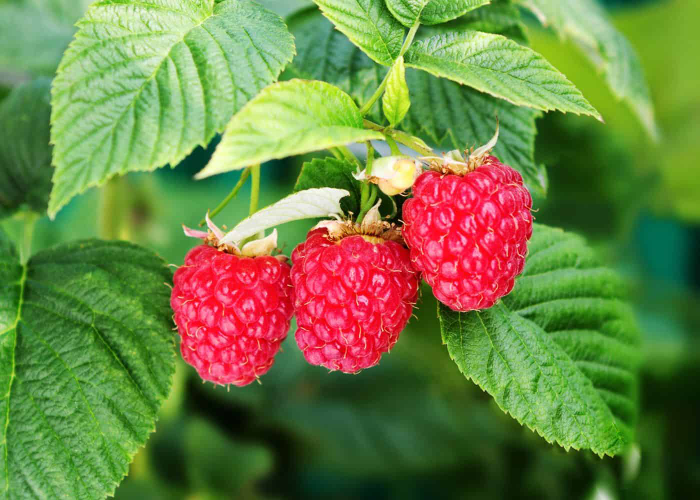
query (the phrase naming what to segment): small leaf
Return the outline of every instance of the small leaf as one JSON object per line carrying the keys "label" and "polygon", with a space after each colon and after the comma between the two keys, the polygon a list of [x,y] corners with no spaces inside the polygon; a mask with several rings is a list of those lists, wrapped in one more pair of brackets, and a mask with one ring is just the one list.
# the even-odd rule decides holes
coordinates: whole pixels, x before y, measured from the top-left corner
{"label": "small leaf", "polygon": [[403,120],[411,105],[408,87],[406,81],[404,58],[400,56],[392,67],[390,71],[385,92],[383,98],[383,111],[391,126],[395,126]]}
{"label": "small leaf", "polygon": [[457,18],[465,14],[470,11],[485,5],[489,4],[491,0],[386,0],[387,5],[392,14],[405,26],[412,27],[419,18],[422,24],[431,25],[443,23]]}
{"label": "small leaf", "polygon": [[462,373],[492,395],[501,408],[551,442],[555,442],[566,448],[589,449],[600,455],[617,455],[632,439],[637,410],[636,395],[636,370],[639,362],[638,337],[628,306],[622,301],[624,287],[615,273],[600,266],[593,253],[579,238],[545,226],[536,225],[526,269],[512,293],[492,309],[458,314],[441,305],[439,310],[443,339]]}
{"label": "small leaf", "polygon": [[316,188],[331,187],[348,191],[349,195],[341,199],[340,204],[343,213],[347,214],[351,213],[358,214],[360,210],[361,184],[353,177],[353,173],[358,169],[357,165],[344,160],[340,160],[333,158],[317,158],[303,164],[302,169],[294,188],[295,192]]}
{"label": "small leaf", "polygon": [[124,0],[117,2],[97,2],[78,24],[80,29],[60,64],[53,88],[52,141],[55,145],[53,162],[56,168],[49,210],[51,217],[74,196],[93,186],[101,185],[110,177],[132,171],[152,170],[167,164],[175,165],[197,146],[207,144],[243,105],[264,87],[275,80],[294,54],[293,40],[281,18],[252,1],[223,0],[217,1],[193,0],[175,3],[163,0]]}
{"label": "small leaf", "polygon": [[589,115],[601,119],[600,115],[588,102],[570,81],[540,55],[532,50],[502,36],[474,31],[465,31],[457,33],[439,34],[414,43],[406,54],[406,65],[423,70],[439,77],[445,77],[516,104],[546,111],[554,110]]}
{"label": "small leaf", "polygon": [[286,197],[272,205],[257,212],[242,221],[231,231],[225,235],[221,242],[238,245],[245,239],[268,229],[290,222],[298,220],[329,217],[342,214],[340,203],[341,199],[351,194],[343,189],[323,188],[300,191]]}
{"label": "small leaf", "polygon": [[402,47],[405,31],[402,25],[391,15],[383,0],[314,0],[324,14],[335,26],[372,59],[378,63],[389,67],[399,55]]}
{"label": "small leaf", "polygon": [[425,72],[408,69],[407,74],[409,89],[414,97],[411,109],[402,124],[402,129],[415,135],[426,136],[433,144],[449,149],[464,149],[485,144],[493,134],[497,121],[500,125],[500,139],[493,152],[500,160],[520,172],[529,190],[541,196],[547,195],[547,177],[545,168],[534,161],[534,152],[536,132],[535,121],[542,113],[538,111],[514,105],[444,79],[437,78]]}
{"label": "small leaf", "polygon": [[594,0],[519,0],[523,5],[533,11],[543,24],[550,26],[563,38],[570,38],[579,45],[584,53],[604,76],[610,88],[617,98],[628,103],[652,138],[658,139],[658,131],[649,90],[639,57],[629,42],[614,26],[599,3]]}
{"label": "small leaf", "polygon": [[352,98],[336,87],[325,82],[296,80],[275,84],[265,89],[231,120],[209,164],[196,175],[199,179],[267,161],[368,140],[383,139],[382,133],[364,129],[363,120]]}
{"label": "small leaf", "polygon": [[0,138],[0,218],[10,215],[16,211],[25,208],[42,214],[47,209],[53,171],[51,164],[51,155],[52,149],[49,144],[50,102],[50,91],[51,81],[47,79],[38,79],[16,87],[0,105],[0,128],[3,132]]}
{"label": "small leaf", "polygon": [[175,361],[169,293],[165,283],[171,281],[171,273],[160,258],[151,252],[127,243],[90,240],[61,245],[37,254],[24,266],[20,265],[13,247],[0,232],[0,495],[4,498],[103,498],[113,494],[117,484],[123,478],[134,455],[153,431],[159,408],[170,390]]}

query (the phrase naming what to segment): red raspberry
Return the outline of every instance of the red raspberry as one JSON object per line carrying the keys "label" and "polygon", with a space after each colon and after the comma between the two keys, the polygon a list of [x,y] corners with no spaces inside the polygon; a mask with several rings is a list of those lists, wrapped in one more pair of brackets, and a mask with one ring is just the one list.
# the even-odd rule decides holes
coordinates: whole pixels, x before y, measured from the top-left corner
{"label": "red raspberry", "polygon": [[296,247],[292,255],[293,263],[291,277],[295,290],[295,309],[298,327],[295,336],[298,345],[309,363],[348,373],[354,373],[377,364],[383,354],[394,346],[410,317],[417,297],[419,281],[410,264],[408,250],[401,244],[377,236],[357,235],[333,238],[325,227],[310,231],[305,242]]}
{"label": "red raspberry", "polygon": [[532,234],[531,196],[524,186],[520,174],[493,156],[487,156],[483,164],[465,176],[428,171],[420,175],[413,188],[413,198],[407,200],[403,207],[404,237],[410,249],[411,262],[432,288],[437,299],[457,312],[490,308],[502,297],[511,292],[515,279],[524,269],[528,241]]}
{"label": "red raspberry", "polygon": [[181,340],[181,352],[185,361],[197,370],[202,379],[221,384],[247,385],[269,370],[282,342],[286,337],[293,312],[293,296],[290,279],[290,265],[272,256],[240,257],[217,249],[208,245],[201,245],[192,249],[185,258],[185,264],[175,272],[171,303]]}

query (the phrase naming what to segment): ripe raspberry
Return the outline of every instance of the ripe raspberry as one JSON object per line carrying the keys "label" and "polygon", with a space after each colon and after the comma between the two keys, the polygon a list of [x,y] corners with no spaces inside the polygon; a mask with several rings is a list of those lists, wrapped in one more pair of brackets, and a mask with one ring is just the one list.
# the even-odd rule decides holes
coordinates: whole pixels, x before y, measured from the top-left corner
{"label": "ripe raspberry", "polygon": [[[310,231],[305,242],[296,247],[292,255],[293,263],[291,277],[295,290],[295,309],[298,327],[295,338],[308,363],[347,373],[354,373],[377,364],[383,354],[394,346],[410,317],[417,297],[419,281],[410,264],[408,250],[401,244],[378,235],[359,234],[359,227],[348,223],[333,223],[342,226],[339,234],[325,227]],[[385,233],[398,239],[399,234],[394,228]]]}
{"label": "ripe raspberry", "polygon": [[290,267],[288,263],[272,256],[240,257],[205,244],[194,248],[187,254],[184,265],[175,272],[171,303],[181,340],[181,352],[184,360],[195,368],[203,379],[219,384],[247,385],[269,370],[282,342],[286,337],[293,312],[293,296],[290,279]]}
{"label": "ripe raspberry", "polygon": [[490,308],[502,297],[511,292],[515,279],[524,269],[528,241],[532,234],[531,196],[524,186],[520,174],[493,156],[486,156],[474,170],[464,175],[432,171],[425,172],[417,180],[413,189],[413,198],[406,201],[403,208],[404,238],[410,249],[411,262],[432,288],[437,299],[457,312]]}

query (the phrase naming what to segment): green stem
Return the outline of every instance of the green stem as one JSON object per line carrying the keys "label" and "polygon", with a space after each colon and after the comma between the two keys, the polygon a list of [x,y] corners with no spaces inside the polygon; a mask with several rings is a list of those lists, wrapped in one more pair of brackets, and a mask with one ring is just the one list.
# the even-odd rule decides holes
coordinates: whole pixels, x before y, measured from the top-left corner
{"label": "green stem", "polygon": [[366,183],[363,188],[367,187],[367,191],[369,192],[368,196],[363,204],[362,204],[360,213],[356,219],[357,224],[362,224],[364,218],[367,213],[373,206],[378,196],[378,187],[372,184]]}
{"label": "green stem", "polygon": [[24,265],[29,259],[31,255],[31,250],[35,225],[39,217],[39,215],[33,212],[30,212],[25,215],[23,225],[19,251],[20,251],[20,263]]}
{"label": "green stem", "polygon": [[336,159],[341,160],[345,159],[344,158],[344,155],[335,147],[334,147],[330,149],[330,151]]}
{"label": "green stem", "polygon": [[373,164],[375,156],[375,150],[371,142],[367,141],[366,143],[367,151],[366,174],[369,178],[370,174],[371,176]]}
{"label": "green stem", "polygon": [[260,184],[260,164],[250,167],[251,172],[252,176],[251,183],[251,189],[250,202],[249,215],[253,215],[258,209],[259,198]]}
{"label": "green stem", "polygon": [[124,213],[124,207],[129,205],[122,195],[122,178],[118,177],[113,177],[104,186],[101,191],[98,224],[99,224],[98,231],[100,238],[108,240],[120,239]]}
{"label": "green stem", "polygon": [[364,124],[365,128],[372,130],[380,131],[397,142],[404,145],[425,156],[429,156],[434,155],[434,151],[421,139],[401,131],[387,128],[373,122],[365,119]]}
{"label": "green stem", "polygon": [[[214,210],[209,213],[210,218],[214,217],[222,211],[227,205],[231,201],[235,198],[240,190],[244,185],[251,173],[251,168],[249,167],[244,170],[241,175],[239,180],[230,193],[222,201]],[[206,223],[206,219],[203,218],[198,225],[201,227]]]}
{"label": "green stem", "polygon": [[402,153],[398,146],[396,142],[391,136],[387,135],[386,137],[386,141],[389,146],[391,150],[392,156],[402,156]]}
{"label": "green stem", "polygon": [[[364,104],[360,110],[361,115],[364,116],[369,113],[374,104],[381,98],[386,88],[391,71],[391,67],[383,80],[368,101]],[[420,22],[417,20],[415,24],[412,26],[407,35],[402,46],[398,57],[402,57],[408,50],[414,40],[417,31],[420,26]]]}
{"label": "green stem", "polygon": [[340,154],[342,154],[343,158],[350,162],[351,163],[355,164],[361,167],[362,165],[358,158],[345,146],[339,146],[336,148]]}

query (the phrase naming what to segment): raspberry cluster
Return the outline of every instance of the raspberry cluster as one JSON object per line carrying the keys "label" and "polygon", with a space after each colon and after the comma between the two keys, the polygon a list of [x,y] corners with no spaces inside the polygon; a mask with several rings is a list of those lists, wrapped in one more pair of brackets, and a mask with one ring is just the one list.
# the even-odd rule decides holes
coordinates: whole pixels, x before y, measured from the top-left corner
{"label": "raspberry cluster", "polygon": [[519,173],[492,156],[488,156],[480,167],[464,175],[431,171],[421,174],[413,187],[413,197],[405,202],[403,209],[404,228],[403,235],[410,249],[411,261],[414,267],[431,287],[437,299],[457,312],[490,308],[502,297],[511,292],[515,278],[523,271],[528,241],[532,234],[531,197]]}
{"label": "raspberry cluster", "polygon": [[268,371],[274,362],[274,358],[287,334],[293,312],[293,292],[290,279],[290,267],[286,260],[270,256],[243,257],[222,251],[206,244],[195,247],[187,254],[184,265],[175,272],[171,303],[181,342],[181,352],[184,360],[195,368],[203,379],[219,384],[247,385]]}
{"label": "raspberry cluster", "polygon": [[293,264],[291,277],[295,292],[295,308],[298,327],[295,338],[308,363],[347,373],[354,373],[376,365],[383,354],[394,346],[410,317],[417,298],[419,280],[410,263],[408,250],[399,243],[370,235],[352,235],[336,238],[324,227],[309,232],[306,241],[297,246],[292,255]]}

